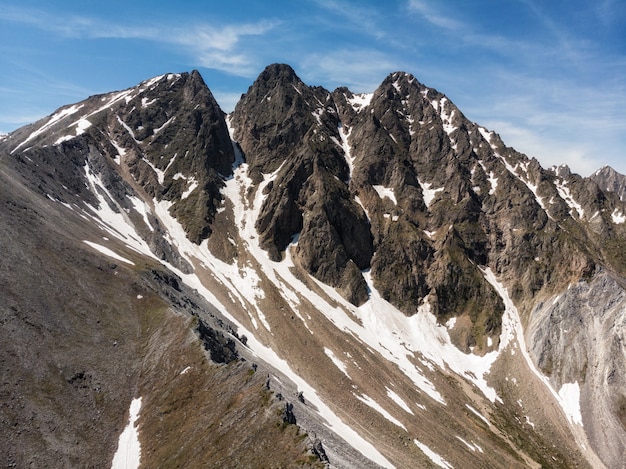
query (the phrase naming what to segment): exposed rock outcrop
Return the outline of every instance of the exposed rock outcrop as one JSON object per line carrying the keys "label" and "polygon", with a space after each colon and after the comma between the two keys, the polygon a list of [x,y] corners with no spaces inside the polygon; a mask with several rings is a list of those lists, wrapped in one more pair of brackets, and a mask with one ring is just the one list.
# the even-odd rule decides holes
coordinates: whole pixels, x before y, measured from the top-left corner
{"label": "exposed rock outcrop", "polygon": [[372,251],[372,242],[367,218],[361,206],[351,197],[346,182],[349,178],[349,169],[343,153],[337,144],[339,138],[336,111],[331,95],[326,90],[306,86],[288,65],[275,64],[266,68],[237,105],[232,116],[232,125],[249,167],[252,180],[259,183],[267,177],[266,194],[256,223],[261,245],[272,259],[278,261],[294,237],[298,234],[298,246],[295,252],[296,261],[307,271],[322,281],[339,289],[352,303],[361,304],[367,299],[367,287],[359,271],[369,267]]}

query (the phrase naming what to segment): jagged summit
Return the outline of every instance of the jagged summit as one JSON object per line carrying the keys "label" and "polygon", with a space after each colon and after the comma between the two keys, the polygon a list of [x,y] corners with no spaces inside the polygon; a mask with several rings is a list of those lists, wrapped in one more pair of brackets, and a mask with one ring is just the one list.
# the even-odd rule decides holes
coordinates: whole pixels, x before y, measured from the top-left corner
{"label": "jagged summit", "polygon": [[[357,94],[342,86],[333,91],[305,84],[288,64],[269,65],[226,117],[198,72],[162,75],[125,90],[91,97],[0,139],[1,239],[10,249],[2,261],[0,303],[13,328],[0,330],[4,344],[40,330],[44,340],[37,341],[38,374],[55,377],[47,387],[23,373],[32,367],[30,355],[16,352],[0,357],[6,365],[17,357],[25,386],[16,385],[33,408],[53,412],[37,392],[58,396],[72,387],[69,409],[96,409],[107,416],[104,451],[111,453],[124,410],[136,393],[145,397],[139,419],[140,441],[149,445],[145,465],[176,464],[176,457],[222,467],[233,435],[241,435],[234,451],[269,467],[267,446],[288,461],[301,460],[306,449],[319,456],[310,466],[322,465],[322,452],[334,467],[415,467],[442,461],[453,467],[621,467],[626,439],[621,411],[626,390],[623,333],[626,298],[626,212],[623,177],[608,167],[585,179],[563,167],[548,169],[510,147],[495,133],[469,120],[445,95],[403,72],[391,72],[373,93]],[[57,353],[59,342],[73,350],[72,330],[80,326],[82,341],[99,357],[119,357],[123,367],[83,360],[88,354]],[[13,437],[6,448],[45,447],[50,434],[42,430]],[[68,465],[98,465],[86,451],[61,460]],[[126,392],[98,393],[107,375]],[[215,402],[224,411],[194,411],[197,402]],[[39,275],[48,261],[61,288]],[[318,436],[304,445],[293,425]],[[37,296],[32,301],[24,286],[34,279]],[[201,359],[190,351],[197,342],[208,352]],[[10,264],[21,259],[13,280]],[[18,421],[17,413],[2,421]],[[194,448],[217,448],[214,453]]]}
{"label": "jagged summit", "polygon": [[595,172],[591,177],[598,185],[600,187],[607,191],[612,192],[618,195],[622,201],[626,200],[626,177],[619,173],[609,166],[604,166],[604,167]]}
{"label": "jagged summit", "polygon": [[292,67],[288,64],[276,63],[267,66],[260,74],[255,82],[255,84],[262,82],[268,83],[273,81],[286,83],[297,82],[301,83],[301,81]]}

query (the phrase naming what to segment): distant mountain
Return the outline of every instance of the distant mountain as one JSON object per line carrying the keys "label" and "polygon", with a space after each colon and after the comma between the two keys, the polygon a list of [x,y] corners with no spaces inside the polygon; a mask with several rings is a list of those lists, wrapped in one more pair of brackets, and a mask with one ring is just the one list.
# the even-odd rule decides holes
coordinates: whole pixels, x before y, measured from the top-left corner
{"label": "distant mountain", "polygon": [[355,94],[343,87],[332,91],[304,84],[289,65],[272,64],[262,72],[229,116],[222,112],[198,72],[159,76],[123,91],[91,97],[0,139],[0,237],[5,254],[0,262],[1,334],[3,453],[14,466],[110,466],[133,399],[141,397],[137,429],[143,465],[199,467],[621,467],[626,455],[626,228],[625,177],[607,167],[585,179],[563,167],[543,169],[537,161],[506,146],[496,133],[468,120],[447,97],[403,72],[391,73],[372,94]]}
{"label": "distant mountain", "polygon": [[603,190],[616,193],[622,201],[626,200],[626,177],[619,173],[609,166],[605,166],[594,173],[591,177]]}

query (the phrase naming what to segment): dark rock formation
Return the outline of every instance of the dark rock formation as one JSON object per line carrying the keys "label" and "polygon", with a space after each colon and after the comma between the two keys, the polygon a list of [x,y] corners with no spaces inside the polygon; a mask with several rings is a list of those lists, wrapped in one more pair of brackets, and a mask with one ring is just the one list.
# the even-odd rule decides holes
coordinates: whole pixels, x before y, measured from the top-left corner
{"label": "dark rock formation", "polygon": [[203,345],[205,350],[209,351],[211,359],[212,360],[217,363],[228,363],[238,359],[238,354],[235,347],[235,342],[230,338],[225,337],[223,333],[207,326],[203,320],[199,319],[196,330]]}
{"label": "dark rock formation", "polygon": [[248,162],[252,179],[258,183],[269,177],[267,191],[256,224],[262,246],[273,260],[280,260],[284,251],[295,235],[299,234],[296,260],[309,272],[322,281],[337,288],[353,303],[360,304],[367,299],[367,287],[359,271],[368,267],[372,253],[372,242],[367,219],[363,210],[350,195],[346,182],[349,178],[349,169],[343,153],[337,144],[339,138],[337,112],[330,93],[320,88],[312,88],[302,83],[289,66],[276,64],[267,67],[237,105],[232,117],[235,135]]}
{"label": "dark rock formation", "polygon": [[295,425],[296,423],[296,418],[293,412],[293,404],[286,402],[282,412],[282,419],[283,423]]}

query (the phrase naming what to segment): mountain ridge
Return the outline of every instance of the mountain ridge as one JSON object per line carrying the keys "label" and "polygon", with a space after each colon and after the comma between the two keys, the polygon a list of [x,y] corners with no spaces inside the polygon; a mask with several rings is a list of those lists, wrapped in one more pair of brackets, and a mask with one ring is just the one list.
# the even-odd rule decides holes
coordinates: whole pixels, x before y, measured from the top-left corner
{"label": "mountain ridge", "polygon": [[[429,465],[428,448],[457,464],[469,457],[495,468],[504,460],[514,466],[600,464],[595,455],[579,445],[594,449],[608,467],[618,467],[623,440],[624,359],[610,362],[609,381],[590,367],[565,365],[568,344],[574,344],[581,363],[603,363],[611,353],[592,344],[600,336],[604,344],[619,339],[620,308],[601,309],[596,284],[610,289],[618,307],[624,300],[624,207],[619,190],[620,175],[605,171],[585,179],[561,168],[544,170],[537,161],[506,147],[497,134],[467,120],[448,98],[401,71],[390,74],[372,95],[353,95],[346,87],[331,91],[305,85],[287,64],[268,65],[227,119],[198,73],[160,76],[124,91],[95,96],[73,106],[62,107],[50,117],[14,132],[0,142],[1,161],[47,204],[78,213],[105,232],[104,244],[132,263],[145,257],[174,273],[171,282],[191,285],[235,326],[223,332],[243,351],[242,333],[253,352],[265,357],[270,375],[281,369],[309,390],[295,409],[322,438],[331,463],[350,468],[355,449],[383,466],[410,467],[411,461]],[[525,423],[503,399],[526,395],[507,380],[511,371],[530,382],[523,388],[565,405],[558,392],[578,388],[581,419],[567,420],[559,410],[530,406]],[[307,406],[307,393],[328,420],[348,422],[344,443],[334,441],[332,426],[318,424],[315,410]],[[578,331],[575,339],[551,329],[556,314]],[[602,309],[602,334],[586,337],[580,324],[593,324]],[[570,297],[567,315],[558,300],[574,284],[581,298]],[[442,437],[454,428],[461,446],[442,444]],[[523,359],[515,351],[526,335],[531,355]],[[563,438],[572,440],[564,451],[544,449]],[[477,414],[487,422],[486,428],[469,424]],[[535,367],[552,380],[553,389],[541,381]],[[512,333],[516,320],[526,329]],[[538,424],[543,432],[523,433]],[[587,383],[595,382],[603,391],[594,391]],[[362,430],[370,425],[377,435]],[[442,346],[429,341],[438,336]]]}

